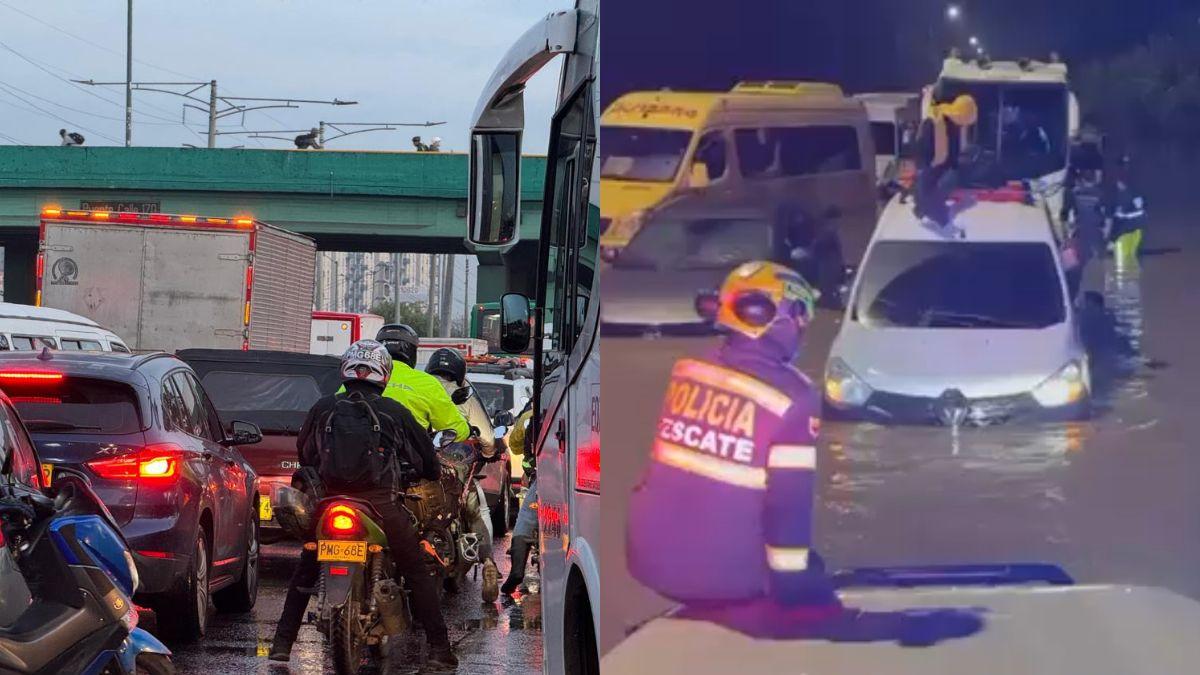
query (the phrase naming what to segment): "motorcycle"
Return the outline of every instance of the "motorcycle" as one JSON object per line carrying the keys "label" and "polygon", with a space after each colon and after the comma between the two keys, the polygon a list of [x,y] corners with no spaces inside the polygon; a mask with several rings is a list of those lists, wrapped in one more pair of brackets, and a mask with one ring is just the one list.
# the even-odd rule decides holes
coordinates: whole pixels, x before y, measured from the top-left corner
{"label": "motorcycle", "polygon": [[442,581],[442,589],[454,593],[460,589],[468,573],[482,562],[480,551],[482,543],[478,533],[471,531],[467,508],[468,500],[481,476],[476,473],[480,465],[477,448],[472,439],[457,443],[454,431],[443,431],[435,434],[434,440],[443,469],[438,481],[422,480],[411,486],[404,495],[405,508],[413,515],[413,522],[433,573]]}
{"label": "motorcycle", "polygon": [[0,485],[0,673],[84,673],[88,675],[169,675],[175,672],[167,647],[138,626],[138,610],[131,600],[138,586],[138,575],[130,550],[110,512],[93,492],[85,475],[62,468],[54,470],[50,483],[56,487],[44,493],[6,478]]}

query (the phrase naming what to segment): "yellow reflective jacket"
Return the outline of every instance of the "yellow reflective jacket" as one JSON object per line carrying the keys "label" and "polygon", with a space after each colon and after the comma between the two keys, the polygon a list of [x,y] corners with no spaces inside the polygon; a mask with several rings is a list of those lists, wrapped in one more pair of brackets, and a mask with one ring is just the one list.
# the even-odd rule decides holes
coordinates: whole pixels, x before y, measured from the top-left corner
{"label": "yellow reflective jacket", "polygon": [[[470,434],[469,425],[437,378],[422,371],[416,370],[401,362],[395,361],[393,367],[392,375],[382,395],[397,401],[407,408],[419,424],[428,430],[434,432],[450,429],[456,432],[458,440],[466,440]],[[339,393],[345,389],[339,389]]]}
{"label": "yellow reflective jacket", "polygon": [[509,450],[513,455],[522,456],[525,452],[525,438],[527,430],[526,427],[530,424],[532,417],[532,410],[528,410],[517,418],[514,423],[514,427],[509,436]]}

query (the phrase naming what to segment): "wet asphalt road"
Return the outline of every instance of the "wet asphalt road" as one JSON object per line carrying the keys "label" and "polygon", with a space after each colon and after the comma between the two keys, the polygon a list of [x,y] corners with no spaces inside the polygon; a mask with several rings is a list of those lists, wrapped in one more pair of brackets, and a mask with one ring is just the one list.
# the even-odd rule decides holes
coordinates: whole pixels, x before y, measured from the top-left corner
{"label": "wet asphalt road", "polygon": [[[1084,287],[1103,292],[1110,314],[1094,333],[1101,336],[1092,357],[1098,415],[1086,423],[965,429],[956,434],[947,428],[885,427],[867,424],[826,424],[819,449],[816,545],[833,567],[895,564],[1046,561],[1060,564],[1079,581],[1160,585],[1200,599],[1200,446],[1193,442],[1200,403],[1200,324],[1195,297],[1200,284],[1200,236],[1188,211],[1168,221],[1156,219],[1146,239],[1149,252],[1137,273],[1117,275],[1109,262],[1090,268]],[[711,338],[605,338],[603,388],[606,490],[615,498],[605,502],[601,564],[606,587],[624,591],[606,596],[602,614],[602,654],[622,639],[628,630],[672,606],[630,578],[625,568],[624,529],[627,496],[643,470],[671,363],[684,354],[701,354],[715,343]],[[823,312],[812,330],[800,367],[818,382],[839,315]]]}
{"label": "wet asphalt road", "polygon": [[[272,675],[312,675],[332,672],[332,666],[322,637],[311,624],[303,626],[288,665],[270,662],[267,657],[290,577],[299,551],[298,545],[278,544],[265,547],[259,593],[256,606],[250,614],[238,616],[214,614],[206,639],[192,645],[171,645],[179,674],[213,675],[261,673]],[[468,584],[459,594],[447,596],[443,603],[443,610],[460,663],[457,672],[463,674],[492,675],[512,673],[540,673],[542,658],[540,600],[537,595],[526,595],[518,605],[507,600],[487,607],[481,603],[479,581],[468,577]],[[442,672],[422,669],[426,650],[423,632],[407,635],[391,649],[389,662],[368,672],[387,674]],[[509,568],[506,539],[496,541],[495,557],[503,579]]]}

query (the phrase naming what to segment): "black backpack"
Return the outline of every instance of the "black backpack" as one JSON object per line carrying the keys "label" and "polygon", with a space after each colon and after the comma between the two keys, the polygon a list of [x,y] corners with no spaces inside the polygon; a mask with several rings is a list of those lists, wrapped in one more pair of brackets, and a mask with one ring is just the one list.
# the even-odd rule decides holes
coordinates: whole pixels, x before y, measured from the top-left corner
{"label": "black backpack", "polygon": [[373,404],[379,397],[369,398],[358,392],[336,398],[333,408],[324,418],[320,432],[318,449],[320,478],[330,490],[360,490],[383,487],[392,487],[392,479],[404,472],[396,470],[396,424],[388,415],[378,415]]}

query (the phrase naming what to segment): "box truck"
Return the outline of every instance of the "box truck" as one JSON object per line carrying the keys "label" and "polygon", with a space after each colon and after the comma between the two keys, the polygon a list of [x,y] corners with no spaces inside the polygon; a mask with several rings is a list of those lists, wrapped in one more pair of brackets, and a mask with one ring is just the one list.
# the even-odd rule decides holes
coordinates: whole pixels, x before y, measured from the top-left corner
{"label": "box truck", "polygon": [[35,304],[84,315],[124,337],[132,349],[174,351],[185,348],[258,349],[304,352],[309,351],[316,244],[310,239],[247,217],[227,218],[46,208],[41,217]]}

